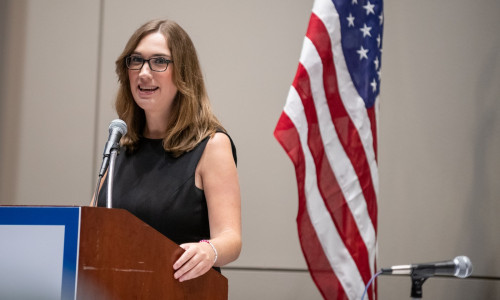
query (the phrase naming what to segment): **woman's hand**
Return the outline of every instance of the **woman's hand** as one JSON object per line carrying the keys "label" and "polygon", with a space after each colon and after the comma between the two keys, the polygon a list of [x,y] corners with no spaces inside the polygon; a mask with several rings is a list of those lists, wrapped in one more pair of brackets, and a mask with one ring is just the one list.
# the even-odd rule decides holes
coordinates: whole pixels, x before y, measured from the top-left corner
{"label": "woman's hand", "polygon": [[173,267],[175,271],[174,278],[179,280],[180,282],[192,279],[200,276],[209,271],[214,264],[215,256],[214,250],[210,244],[205,242],[200,242],[198,243],[188,243],[180,245],[185,251],[178,260],[174,263]]}

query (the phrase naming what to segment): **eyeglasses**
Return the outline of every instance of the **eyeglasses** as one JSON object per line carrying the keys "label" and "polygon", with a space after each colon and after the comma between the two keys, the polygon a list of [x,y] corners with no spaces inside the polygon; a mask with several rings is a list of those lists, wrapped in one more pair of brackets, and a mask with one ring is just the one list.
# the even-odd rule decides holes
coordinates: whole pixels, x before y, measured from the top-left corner
{"label": "eyeglasses", "polygon": [[128,69],[133,70],[141,70],[145,62],[148,62],[149,66],[152,71],[159,72],[164,72],[167,68],[170,63],[174,62],[164,57],[152,57],[149,59],[145,59],[140,56],[136,55],[131,55],[126,57],[125,61]]}

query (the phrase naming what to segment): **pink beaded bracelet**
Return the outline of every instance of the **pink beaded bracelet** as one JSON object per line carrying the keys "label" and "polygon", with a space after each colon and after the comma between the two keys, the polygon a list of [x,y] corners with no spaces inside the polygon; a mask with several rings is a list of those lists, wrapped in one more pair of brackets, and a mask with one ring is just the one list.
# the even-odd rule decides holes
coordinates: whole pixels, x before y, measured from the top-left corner
{"label": "pink beaded bracelet", "polygon": [[198,242],[202,243],[200,242],[205,242],[209,244],[212,248],[215,253],[214,263],[213,261],[214,265],[215,263],[216,262],[218,257],[218,253],[215,247],[210,240],[201,240]]}

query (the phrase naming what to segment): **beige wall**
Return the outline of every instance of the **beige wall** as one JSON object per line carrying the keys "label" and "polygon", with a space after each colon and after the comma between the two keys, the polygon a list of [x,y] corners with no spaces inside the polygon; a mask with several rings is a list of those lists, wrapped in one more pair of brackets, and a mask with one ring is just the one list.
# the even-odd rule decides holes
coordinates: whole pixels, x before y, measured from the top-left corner
{"label": "beige wall", "polygon": [[[240,259],[230,266],[237,267],[306,269],[296,234],[297,194],[293,166],[272,135],[295,72],[313,1],[222,1],[112,1],[0,0],[0,64],[0,204],[37,204],[86,205],[92,194],[110,120],[115,118],[111,103],[116,89],[114,62],[132,31],[146,20],[157,17],[175,19],[189,32],[198,50],[214,109],[237,144],[243,203],[244,248]],[[379,207],[379,266],[446,259],[465,254],[473,260],[476,275],[500,276],[498,221],[500,183],[500,39],[498,35],[500,2],[492,0],[401,1],[387,0],[385,4],[385,25],[379,142],[380,194]],[[307,272],[224,270],[230,279],[230,299],[321,299]],[[424,286],[424,298],[484,299],[500,298],[500,283],[496,281],[439,279],[432,278]],[[381,277],[379,281],[379,299],[409,298],[410,282],[408,278]]]}

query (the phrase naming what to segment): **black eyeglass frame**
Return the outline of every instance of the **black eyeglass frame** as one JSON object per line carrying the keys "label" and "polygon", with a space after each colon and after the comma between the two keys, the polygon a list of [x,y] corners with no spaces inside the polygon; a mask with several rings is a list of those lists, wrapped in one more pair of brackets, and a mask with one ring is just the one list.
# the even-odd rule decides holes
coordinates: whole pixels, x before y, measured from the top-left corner
{"label": "black eyeglass frame", "polygon": [[[153,59],[162,58],[164,58],[160,56],[156,56],[152,57],[149,59],[145,59],[138,55],[130,55],[126,57],[125,58],[125,63],[128,69],[133,70],[141,70],[145,63],[146,62],[148,62],[149,67],[151,71],[158,72],[162,72],[166,71],[169,65],[169,64],[174,62],[173,60],[165,59],[166,63],[166,65],[165,69],[161,70],[155,70],[152,66],[150,61]],[[132,57],[137,57],[142,59],[142,63],[140,67],[138,68],[134,68],[130,67],[130,61]]]}

